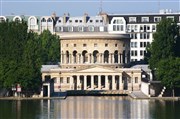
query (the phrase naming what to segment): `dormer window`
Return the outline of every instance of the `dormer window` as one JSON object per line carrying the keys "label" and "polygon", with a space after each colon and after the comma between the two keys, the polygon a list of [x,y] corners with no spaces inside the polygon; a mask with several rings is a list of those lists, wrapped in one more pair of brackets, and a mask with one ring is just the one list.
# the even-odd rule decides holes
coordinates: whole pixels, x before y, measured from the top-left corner
{"label": "dormer window", "polygon": [[132,22],[130,23],[135,22],[136,22],[136,17],[129,17],[129,22]]}
{"label": "dormer window", "polygon": [[75,20],[75,23],[78,23],[78,20]]}
{"label": "dormer window", "polygon": [[61,20],[58,20],[59,23],[61,23]]}
{"label": "dormer window", "polygon": [[46,22],[46,19],[44,18],[40,21],[42,22]]}
{"label": "dormer window", "polygon": [[142,17],[141,20],[143,22],[149,22],[149,17]]}
{"label": "dormer window", "polygon": [[5,17],[0,17],[0,23],[3,22],[5,22],[6,21]]}
{"label": "dormer window", "polygon": [[161,17],[154,17],[154,22],[160,22],[161,21]]}
{"label": "dormer window", "polygon": [[48,18],[47,22],[52,22],[52,19],[50,18]]}
{"label": "dormer window", "polygon": [[90,20],[90,23],[94,22],[92,21],[94,20]]}
{"label": "dormer window", "polygon": [[96,23],[100,22],[98,21],[100,20],[96,20]]}

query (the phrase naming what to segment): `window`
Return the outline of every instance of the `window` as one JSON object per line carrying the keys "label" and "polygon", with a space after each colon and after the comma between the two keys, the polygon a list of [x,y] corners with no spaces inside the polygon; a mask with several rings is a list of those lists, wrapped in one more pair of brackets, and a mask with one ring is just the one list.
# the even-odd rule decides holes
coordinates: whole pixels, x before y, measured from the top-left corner
{"label": "window", "polygon": [[154,22],[160,22],[161,21],[161,17],[154,17]]}
{"label": "window", "polygon": [[84,31],[84,27],[83,26],[79,26],[78,29],[79,32],[83,32]]}
{"label": "window", "polygon": [[131,56],[137,56],[137,50],[131,50]]}
{"label": "window", "polygon": [[150,38],[150,34],[148,33],[140,33],[140,39],[149,39]]}
{"label": "window", "polygon": [[156,25],[152,25],[152,30],[155,31],[156,31]]}
{"label": "window", "polygon": [[66,47],[68,47],[68,44],[66,44]]}
{"label": "window", "polygon": [[74,47],[76,47],[76,44],[74,44]]}
{"label": "window", "polygon": [[75,23],[78,23],[78,20],[75,20]]}
{"label": "window", "polygon": [[138,83],[138,77],[135,77],[135,83]]}
{"label": "window", "polygon": [[98,21],[100,20],[96,20],[96,23],[100,22]]}
{"label": "window", "polygon": [[116,47],[119,45],[115,44],[115,48]]}
{"label": "window", "polygon": [[3,22],[5,22],[5,18],[1,17],[0,18],[0,23]]}
{"label": "window", "polygon": [[50,18],[48,18],[47,22],[52,22],[52,19]]}
{"label": "window", "polygon": [[54,79],[54,83],[57,83],[57,79],[55,77]]}
{"label": "window", "polygon": [[59,23],[61,23],[61,20],[58,20]]}
{"label": "window", "polygon": [[105,47],[108,47],[108,44],[106,42]]}
{"label": "window", "polygon": [[70,83],[70,77],[67,77],[67,83]]}
{"label": "window", "polygon": [[94,47],[97,47],[97,43],[96,44],[95,42]]}
{"label": "window", "polygon": [[137,33],[131,33],[130,36],[131,39],[137,39]]}
{"label": "window", "polygon": [[87,45],[88,44],[83,44],[83,47],[86,47]]}
{"label": "window", "polygon": [[90,20],[90,23],[94,22],[92,21],[94,20]]}
{"label": "window", "polygon": [[137,48],[137,42],[131,42],[131,48]]}
{"label": "window", "polygon": [[68,27],[68,31],[71,32],[73,32],[73,27]]}
{"label": "window", "polygon": [[79,20],[80,23],[82,23],[82,20]]}
{"label": "window", "polygon": [[141,20],[143,22],[149,22],[149,17],[142,17]]}
{"label": "window", "polygon": [[144,56],[146,53],[146,51],[144,50],[140,50],[140,56]]}
{"label": "window", "polygon": [[91,33],[92,32],[94,31],[94,26],[89,26],[88,29]]}
{"label": "window", "polygon": [[103,21],[104,20],[100,20],[101,24]]}
{"label": "window", "polygon": [[129,17],[129,22],[132,22],[130,23],[135,22],[136,22],[136,17]]}
{"label": "window", "polygon": [[124,23],[123,19],[114,19],[113,22],[113,31],[124,31]]}
{"label": "window", "polygon": [[174,22],[174,16],[167,16],[168,19],[172,19]]}
{"label": "window", "polygon": [[72,23],[72,20],[69,20],[69,23]]}
{"label": "window", "polygon": [[60,77],[60,83],[63,83],[63,77]]}

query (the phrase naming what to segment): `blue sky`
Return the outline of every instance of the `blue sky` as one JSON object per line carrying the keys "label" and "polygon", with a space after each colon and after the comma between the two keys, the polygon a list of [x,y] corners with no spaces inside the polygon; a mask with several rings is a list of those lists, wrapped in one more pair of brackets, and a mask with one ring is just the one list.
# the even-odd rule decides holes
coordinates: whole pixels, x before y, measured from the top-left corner
{"label": "blue sky", "polygon": [[[61,16],[65,13],[70,13],[71,16],[81,16],[85,13],[87,13],[90,15],[95,15],[99,12],[101,4],[100,0],[0,0],[0,7],[1,13],[0,15],[12,15],[10,14],[19,15],[51,15],[54,11],[57,15]],[[171,9],[175,12],[180,11],[180,0],[102,0],[102,9],[104,12],[111,13],[116,13],[120,14],[125,13],[156,13],[161,9]]]}

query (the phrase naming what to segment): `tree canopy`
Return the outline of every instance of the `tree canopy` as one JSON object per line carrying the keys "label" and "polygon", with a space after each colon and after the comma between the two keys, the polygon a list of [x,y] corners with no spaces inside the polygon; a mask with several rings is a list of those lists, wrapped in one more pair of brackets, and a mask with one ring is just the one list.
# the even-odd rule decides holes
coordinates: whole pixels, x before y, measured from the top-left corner
{"label": "tree canopy", "polygon": [[155,78],[158,80],[162,81],[162,82],[166,87],[171,88],[176,87],[180,87],[180,57],[180,47],[179,49],[180,43],[180,34],[179,27],[176,22],[170,19],[163,19],[158,25],[157,23],[157,28],[156,33],[153,34],[154,41],[153,39],[153,41],[149,47],[147,47],[147,55],[146,55],[151,69],[154,71],[155,71]]}
{"label": "tree canopy", "polygon": [[43,31],[39,36],[38,34],[31,31],[27,32],[27,26],[26,22],[20,22],[22,23],[14,22],[3,22],[1,23],[0,24],[0,87],[6,88],[9,89],[14,85],[19,84],[21,85],[24,91],[37,91],[41,86],[41,74],[40,70],[42,64],[46,64],[48,62],[56,62],[56,64],[59,60],[59,52],[60,50],[59,37],[50,33],[51,32],[47,30]]}

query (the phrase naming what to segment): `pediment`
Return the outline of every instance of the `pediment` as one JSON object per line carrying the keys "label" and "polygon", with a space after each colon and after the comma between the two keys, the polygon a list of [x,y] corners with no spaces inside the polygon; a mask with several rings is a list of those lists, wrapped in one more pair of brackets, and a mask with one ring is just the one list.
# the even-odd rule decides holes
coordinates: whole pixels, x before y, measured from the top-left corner
{"label": "pediment", "polygon": [[94,68],[90,68],[77,71],[77,72],[81,73],[79,72],[86,73],[115,73],[116,71],[112,69],[108,68],[100,67],[92,67]]}

